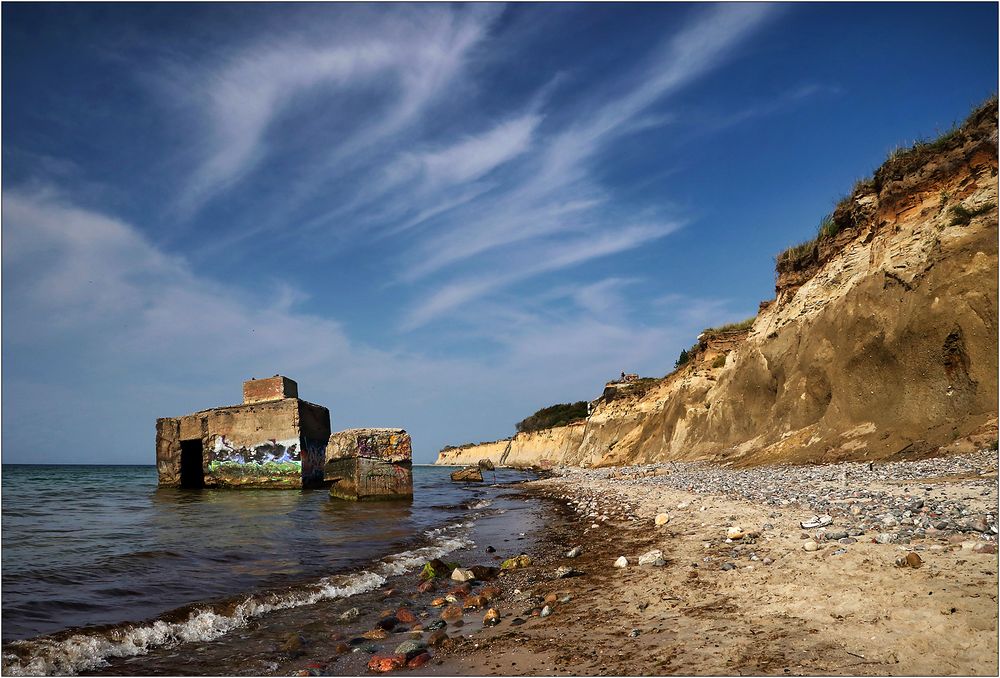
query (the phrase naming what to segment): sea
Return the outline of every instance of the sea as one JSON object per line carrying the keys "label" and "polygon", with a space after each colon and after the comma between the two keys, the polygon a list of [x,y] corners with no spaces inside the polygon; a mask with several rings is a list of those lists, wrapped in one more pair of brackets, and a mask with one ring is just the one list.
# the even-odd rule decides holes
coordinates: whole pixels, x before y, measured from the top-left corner
{"label": "sea", "polygon": [[[333,500],[325,489],[305,490],[200,489],[158,488],[155,466],[43,465],[2,465],[2,674],[9,675],[121,672],[222,674],[240,672],[225,664],[227,636],[238,636],[246,654],[246,629],[267,627],[268,618],[284,612],[283,625],[304,618],[333,613],[329,604],[350,605],[351,598],[387,588],[394,577],[413,577],[427,560],[437,557],[461,561],[480,556],[487,542],[511,550],[504,542],[524,541],[541,518],[536,507],[516,495],[516,483],[531,478],[531,473],[502,469],[484,472],[484,483],[453,483],[448,476],[454,467],[415,465],[413,501],[353,502]],[[204,658],[193,663],[183,644],[199,644]],[[265,673],[269,665],[257,664],[246,671]]]}

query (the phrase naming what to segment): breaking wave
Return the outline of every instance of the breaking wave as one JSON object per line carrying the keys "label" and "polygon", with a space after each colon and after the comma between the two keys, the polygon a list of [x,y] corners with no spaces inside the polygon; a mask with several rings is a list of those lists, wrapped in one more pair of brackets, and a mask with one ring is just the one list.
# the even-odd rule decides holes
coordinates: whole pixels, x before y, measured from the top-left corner
{"label": "breaking wave", "polygon": [[120,624],[104,628],[65,632],[35,639],[14,641],[3,648],[2,675],[67,675],[108,666],[108,659],[146,654],[152,648],[192,641],[206,641],[218,638],[269,612],[313,604],[325,600],[348,597],[377,589],[387,582],[389,577],[405,573],[431,559],[440,557],[471,544],[467,536],[471,523],[462,522],[425,532],[432,541],[430,545],[383,557],[369,569],[353,573],[329,576],[311,584],[280,591],[250,595],[219,603],[187,606],[166,614],[152,621]]}

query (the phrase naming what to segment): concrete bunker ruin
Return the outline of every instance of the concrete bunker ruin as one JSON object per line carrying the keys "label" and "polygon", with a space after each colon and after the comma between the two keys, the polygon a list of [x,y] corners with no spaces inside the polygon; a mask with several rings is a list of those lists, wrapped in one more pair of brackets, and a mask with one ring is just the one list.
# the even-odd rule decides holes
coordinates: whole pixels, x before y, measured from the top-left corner
{"label": "concrete bunker ruin", "polygon": [[324,469],[324,479],[330,483],[330,493],[332,497],[348,500],[401,499],[413,498],[411,439],[405,430],[388,428],[361,428],[337,432],[330,436]]}
{"label": "concrete bunker ruin", "polygon": [[243,383],[243,404],[209,409],[180,417],[156,419],[156,460],[160,485],[188,488],[213,487],[280,488],[302,488],[322,486],[326,447],[330,438],[330,414],[327,408],[299,399],[296,382],[280,375],[265,379],[252,379]]}

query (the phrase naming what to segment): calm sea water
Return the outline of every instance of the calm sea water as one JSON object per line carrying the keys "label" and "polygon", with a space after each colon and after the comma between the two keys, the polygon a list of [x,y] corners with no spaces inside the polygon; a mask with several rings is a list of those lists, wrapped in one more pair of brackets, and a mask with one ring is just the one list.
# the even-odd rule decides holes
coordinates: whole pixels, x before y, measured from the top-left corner
{"label": "calm sea water", "polygon": [[[233,614],[250,616],[272,608],[285,608],[325,597],[366,590],[424,559],[460,547],[465,530],[496,493],[490,484],[455,484],[448,479],[449,467],[414,466],[414,502],[345,502],[330,499],[326,490],[188,490],[157,488],[155,466],[72,466],[2,465],[2,632],[7,663],[9,642],[74,628],[150,620],[179,607],[246,594],[254,606]],[[495,475],[500,483],[526,478],[525,474],[500,469]]]}

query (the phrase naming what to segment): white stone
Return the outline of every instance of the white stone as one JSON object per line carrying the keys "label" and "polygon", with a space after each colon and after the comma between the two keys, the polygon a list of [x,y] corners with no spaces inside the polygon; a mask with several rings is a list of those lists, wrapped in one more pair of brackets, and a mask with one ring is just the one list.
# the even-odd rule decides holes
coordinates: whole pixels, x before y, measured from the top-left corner
{"label": "white stone", "polygon": [[455,568],[451,575],[451,579],[460,582],[465,582],[475,580],[475,575],[471,570],[459,568]]}
{"label": "white stone", "polygon": [[655,526],[659,527],[667,524],[670,520],[670,516],[666,513],[660,513],[656,515],[654,520]]}
{"label": "white stone", "polygon": [[727,529],[727,538],[732,539],[741,539],[744,535],[742,528],[738,526],[732,526]]}
{"label": "white stone", "polygon": [[688,503],[690,502],[681,502],[677,504],[677,509],[683,510],[688,508],[690,504]]}
{"label": "white stone", "polygon": [[638,565],[650,565],[658,567],[666,564],[661,550],[655,549],[640,556],[638,560]]}
{"label": "white stone", "polygon": [[810,552],[817,551],[819,547],[816,541],[811,540],[807,540],[803,545],[803,549]]}
{"label": "white stone", "polygon": [[628,565],[628,561],[625,556],[621,556],[614,562],[614,567],[619,568],[626,568]]}

